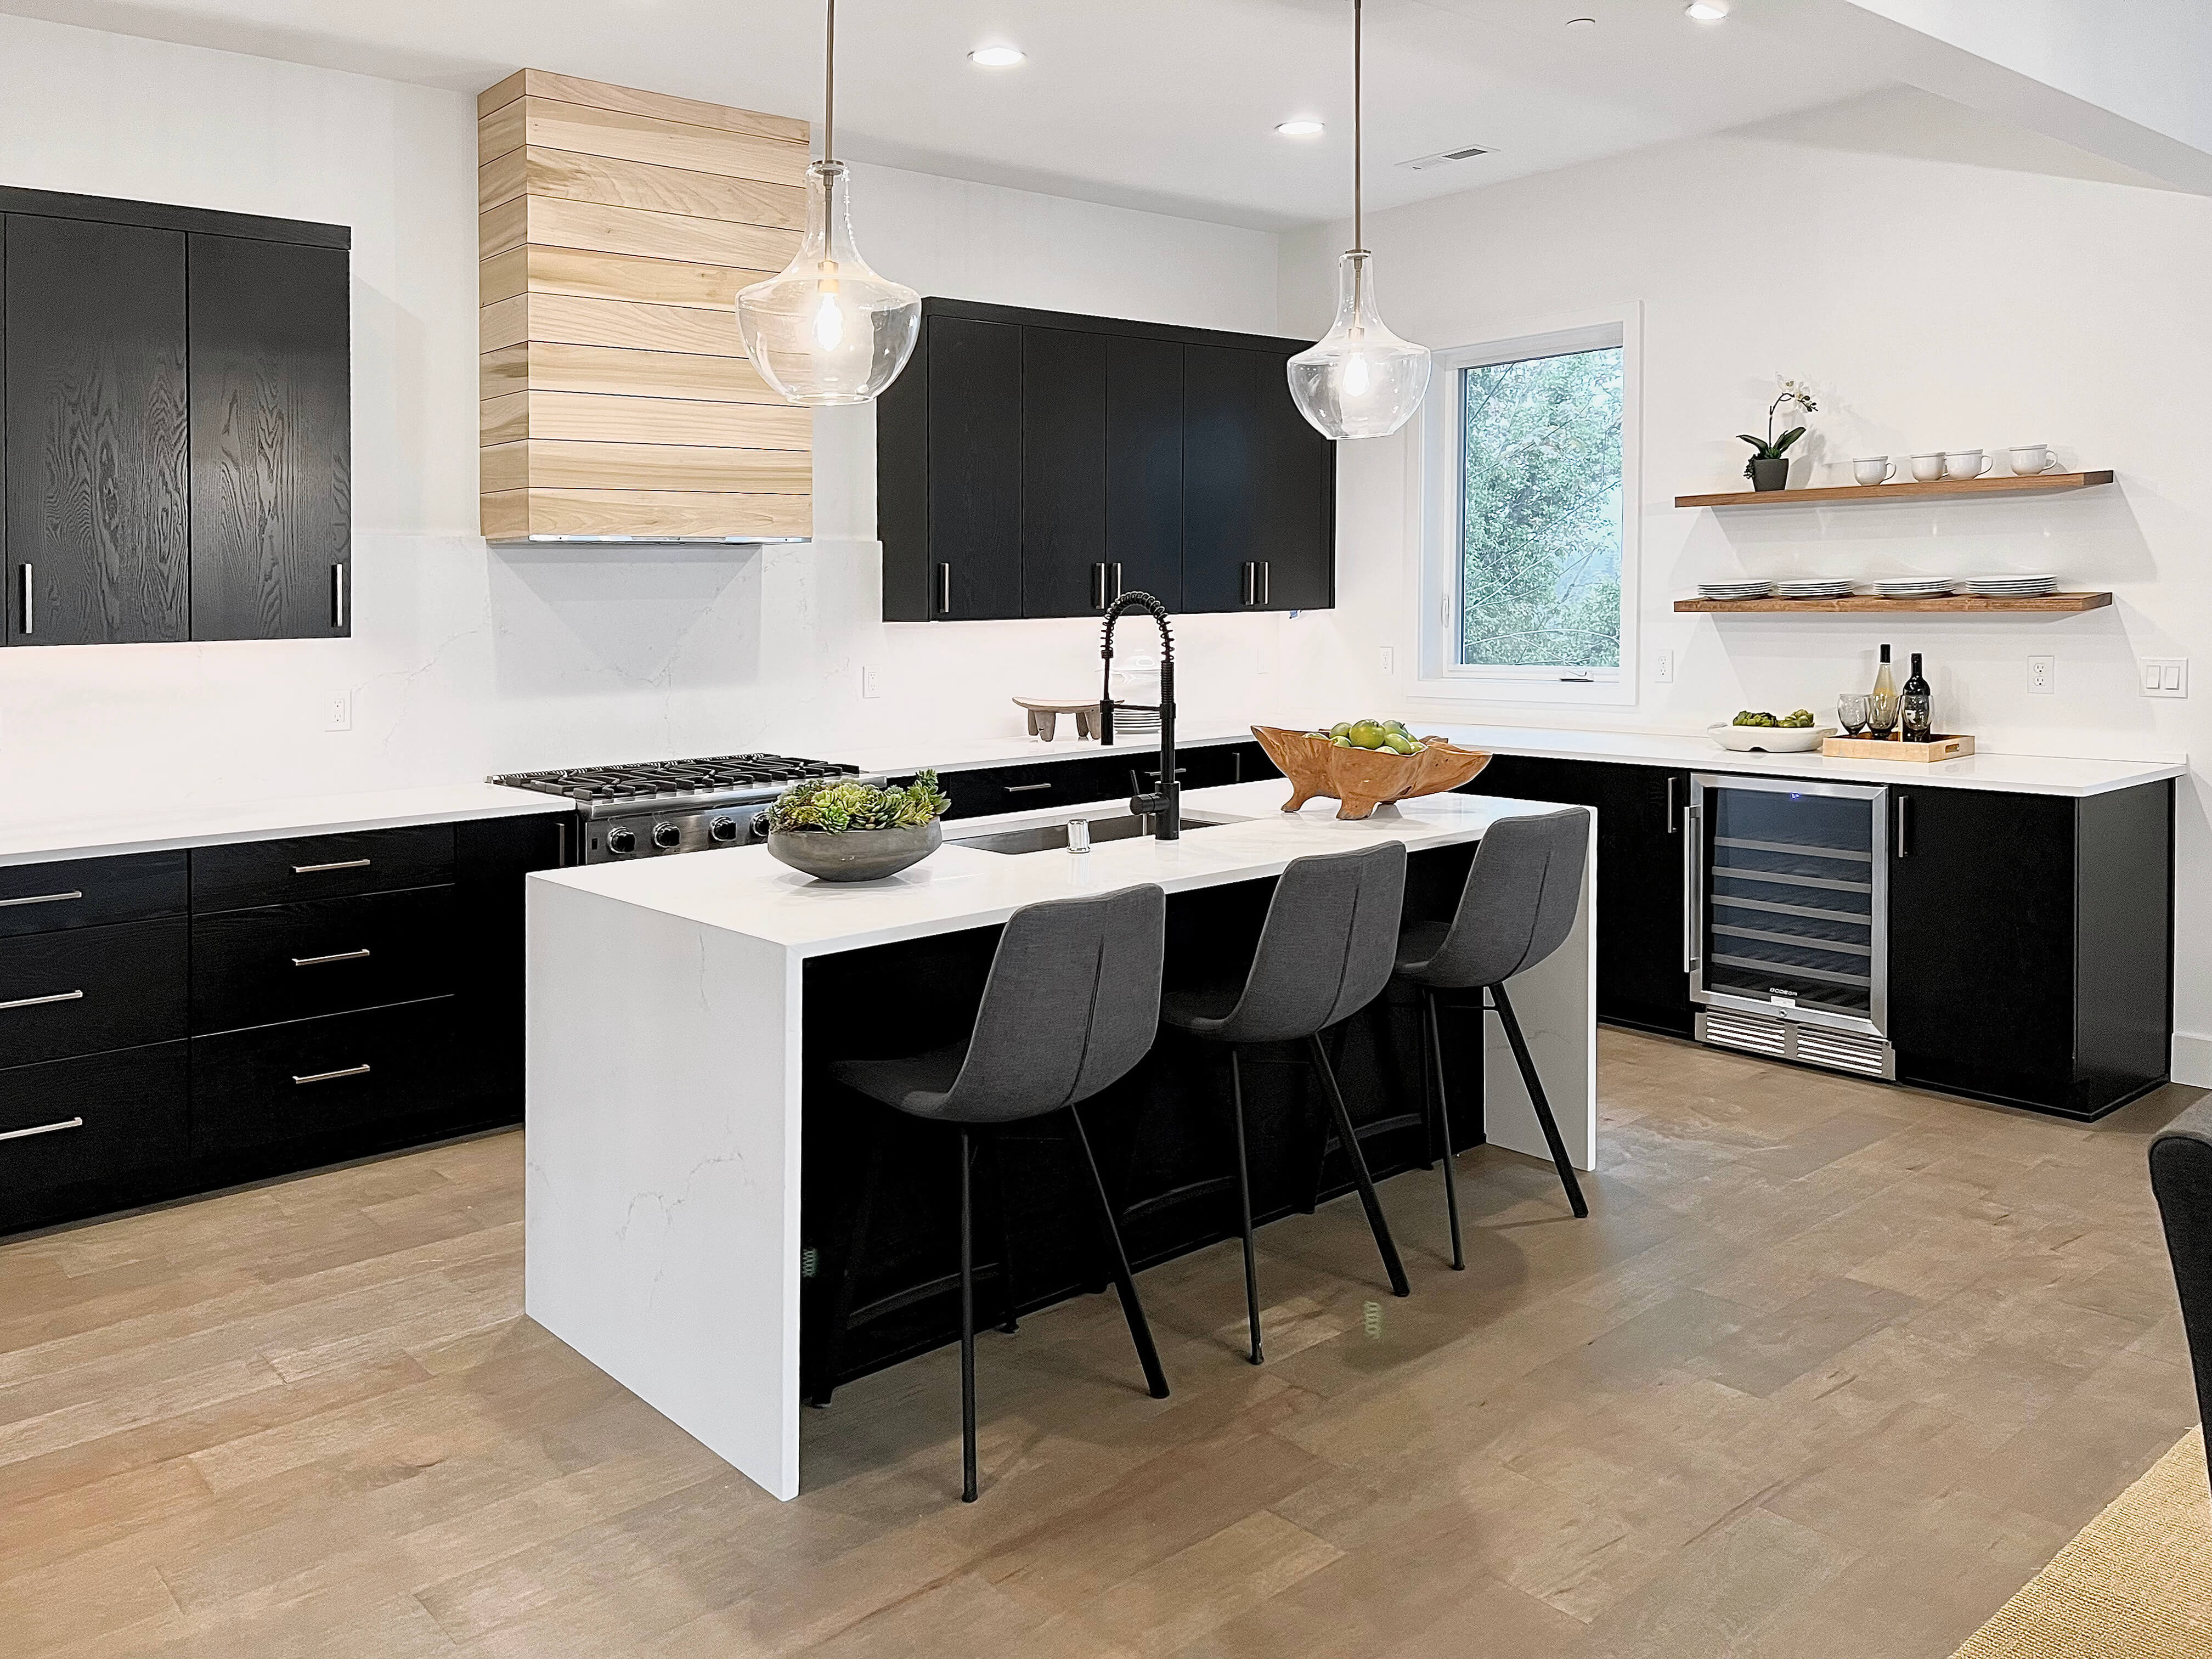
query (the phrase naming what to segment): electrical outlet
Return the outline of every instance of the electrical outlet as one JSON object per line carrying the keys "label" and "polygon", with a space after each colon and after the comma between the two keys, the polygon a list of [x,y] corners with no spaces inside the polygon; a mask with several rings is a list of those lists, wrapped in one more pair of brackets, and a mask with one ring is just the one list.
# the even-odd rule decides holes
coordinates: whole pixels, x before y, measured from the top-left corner
{"label": "electrical outlet", "polygon": [[2185,698],[2188,696],[2187,659],[2141,659],[2139,664],[2143,695],[2153,697]]}
{"label": "electrical outlet", "polygon": [[327,702],[324,730],[328,732],[343,732],[352,728],[352,705],[351,692],[333,693]]}
{"label": "electrical outlet", "polygon": [[1655,684],[1666,684],[1674,682],[1674,655],[1672,651],[1662,649],[1653,653],[1653,677]]}
{"label": "electrical outlet", "polygon": [[1395,650],[1393,647],[1386,645],[1380,647],[1379,652],[1381,672],[1386,678],[1395,675]]}
{"label": "electrical outlet", "polygon": [[2050,695],[2055,693],[2055,657],[2049,655],[2032,655],[2027,660],[2027,669],[2028,691],[2033,694]]}
{"label": "electrical outlet", "polygon": [[874,699],[881,697],[880,671],[873,665],[864,665],[860,671],[860,695],[865,699]]}

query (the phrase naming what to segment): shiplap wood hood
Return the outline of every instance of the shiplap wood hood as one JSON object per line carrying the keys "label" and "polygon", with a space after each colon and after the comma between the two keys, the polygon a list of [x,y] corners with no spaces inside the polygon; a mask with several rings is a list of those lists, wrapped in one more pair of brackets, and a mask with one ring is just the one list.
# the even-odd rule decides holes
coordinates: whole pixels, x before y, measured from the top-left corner
{"label": "shiplap wood hood", "polygon": [[747,362],[732,308],[737,290],[783,268],[797,248],[805,221],[809,125],[800,121],[525,69],[480,94],[481,525],[487,539],[766,540],[811,534],[811,411],[785,404]]}

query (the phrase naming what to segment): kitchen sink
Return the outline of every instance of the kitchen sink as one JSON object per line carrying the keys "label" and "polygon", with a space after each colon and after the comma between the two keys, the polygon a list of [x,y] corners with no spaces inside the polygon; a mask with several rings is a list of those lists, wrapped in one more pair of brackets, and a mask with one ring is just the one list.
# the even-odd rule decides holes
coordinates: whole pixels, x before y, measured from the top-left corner
{"label": "kitchen sink", "polygon": [[[1068,843],[1068,825],[1063,821],[969,836],[948,835],[947,842],[1006,854],[1017,854],[1066,848]],[[1153,833],[1154,821],[1151,815],[1122,814],[1090,818],[1090,834],[1093,843],[1148,836]],[[1183,832],[1238,822],[1243,819],[1186,813],[1181,821]]]}

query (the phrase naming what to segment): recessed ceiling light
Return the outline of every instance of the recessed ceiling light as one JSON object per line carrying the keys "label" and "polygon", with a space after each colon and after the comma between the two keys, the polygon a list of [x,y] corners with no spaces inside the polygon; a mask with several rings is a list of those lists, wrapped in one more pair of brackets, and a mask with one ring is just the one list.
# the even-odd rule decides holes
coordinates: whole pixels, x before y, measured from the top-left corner
{"label": "recessed ceiling light", "polygon": [[1686,15],[1694,20],[1705,22],[1715,22],[1728,17],[1730,9],[1729,0],[1692,0],[1686,8]]}
{"label": "recessed ceiling light", "polygon": [[970,52],[971,61],[979,66],[988,68],[1002,68],[1016,66],[1025,61],[1025,54],[1019,49],[1007,45],[983,46]]}
{"label": "recessed ceiling light", "polygon": [[1294,137],[1308,137],[1320,136],[1325,130],[1324,125],[1321,120],[1307,118],[1289,119],[1278,124],[1275,130],[1281,135]]}

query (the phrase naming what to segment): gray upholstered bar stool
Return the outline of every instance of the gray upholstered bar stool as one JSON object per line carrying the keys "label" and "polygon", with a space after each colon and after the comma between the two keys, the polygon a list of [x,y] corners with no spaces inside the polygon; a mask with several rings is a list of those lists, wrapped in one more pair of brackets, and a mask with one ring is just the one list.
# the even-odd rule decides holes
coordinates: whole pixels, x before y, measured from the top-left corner
{"label": "gray upholstered bar stool", "polygon": [[1390,841],[1362,851],[1301,858],[1288,864],[1271,899],[1252,963],[1242,984],[1207,990],[1170,992],[1163,1000],[1163,1018],[1174,1030],[1228,1048],[1252,1364],[1263,1361],[1240,1054],[1244,1046],[1301,1042],[1326,1091],[1338,1133],[1395,1296],[1409,1295],[1409,1286],[1320,1033],[1370,1004],[1389,985],[1401,926],[1407,855],[1403,842]]}
{"label": "gray upholstered bar stool", "polygon": [[1454,1269],[1464,1268],[1449,1107],[1443,1060],[1439,1000],[1447,993],[1476,992],[1478,1054],[1481,1012],[1487,1006],[1498,1013],[1575,1216],[1586,1217],[1589,1210],[1504,982],[1547,958],[1565,942],[1579,908],[1589,830],[1588,812],[1579,807],[1543,815],[1500,819],[1482,836],[1452,921],[1413,923],[1406,928],[1398,946],[1397,975],[1419,991],[1423,1006],[1424,1091],[1439,1127]]}
{"label": "gray upholstered bar stool", "polygon": [[[910,1116],[957,1126],[960,1158],[960,1277],[964,1502],[978,1496],[972,1190],[975,1139],[994,1128],[1064,1111],[1097,1198],[1109,1267],[1152,1397],[1170,1394],[1094,1155],[1076,1107],[1122,1078],[1148,1054],[1157,1036],[1164,945],[1164,893],[1157,885],[1141,885],[1104,895],[1035,903],[1012,913],[996,949],[969,1039],[909,1059],[836,1061],[829,1069],[836,1082]],[[849,1312],[855,1256],[864,1246],[872,1193],[862,1193],[855,1231],[841,1268],[830,1338],[834,1344]],[[870,1184],[880,1178],[881,1159],[871,1159]]]}

